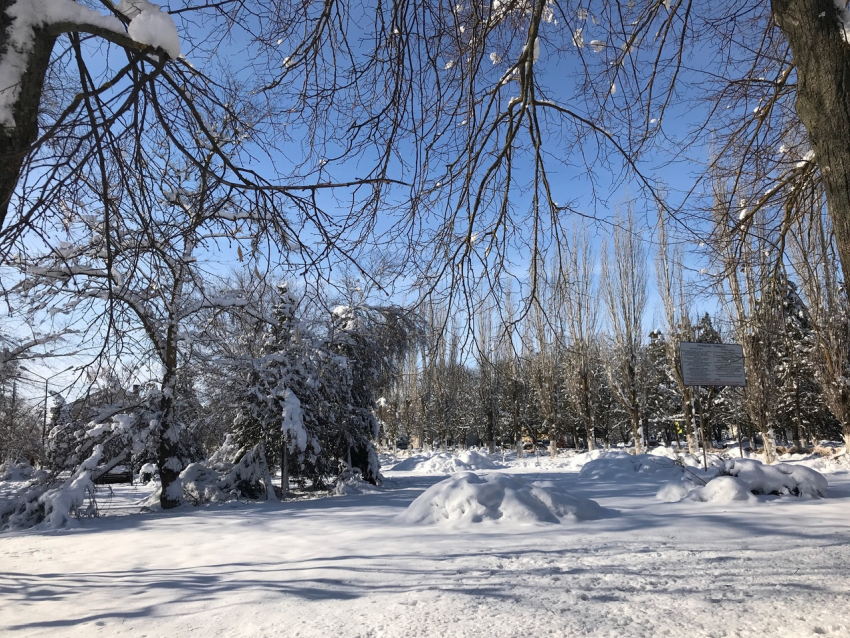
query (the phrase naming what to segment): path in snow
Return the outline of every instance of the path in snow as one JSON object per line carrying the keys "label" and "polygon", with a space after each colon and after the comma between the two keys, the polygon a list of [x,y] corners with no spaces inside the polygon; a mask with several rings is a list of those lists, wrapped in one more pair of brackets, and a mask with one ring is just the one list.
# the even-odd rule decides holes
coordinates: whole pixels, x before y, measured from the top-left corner
{"label": "path in snow", "polygon": [[271,505],[232,505],[164,514],[102,518],[65,531],[0,535],[0,636],[278,636],[363,638],[569,636],[793,637],[850,635],[850,474],[829,474],[830,498],[821,501],[758,497],[758,504],[660,503],[654,496],[660,486],[656,477],[639,477],[629,483],[588,480],[555,465],[514,462],[508,470],[530,481],[543,478],[622,513],[616,518],[557,525],[502,524],[403,526],[392,521],[421,491],[446,477],[391,471],[382,493]]}

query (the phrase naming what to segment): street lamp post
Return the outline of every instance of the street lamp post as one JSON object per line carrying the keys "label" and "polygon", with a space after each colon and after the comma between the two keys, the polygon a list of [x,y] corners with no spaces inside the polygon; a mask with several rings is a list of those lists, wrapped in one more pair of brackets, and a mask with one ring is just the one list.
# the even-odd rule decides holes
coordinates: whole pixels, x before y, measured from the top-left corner
{"label": "street lamp post", "polygon": [[28,373],[44,381],[44,405],[42,431],[42,449],[44,449],[46,445],[47,413],[47,407],[49,395],[49,382],[54,378],[73,369],[73,365],[47,377],[45,377],[23,366],[20,366],[20,370]]}

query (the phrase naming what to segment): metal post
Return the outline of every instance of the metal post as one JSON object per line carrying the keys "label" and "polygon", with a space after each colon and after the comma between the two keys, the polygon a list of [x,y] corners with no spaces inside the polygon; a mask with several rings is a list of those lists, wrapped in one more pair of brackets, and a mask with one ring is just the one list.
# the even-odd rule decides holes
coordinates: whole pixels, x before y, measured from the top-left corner
{"label": "metal post", "polygon": [[701,402],[701,386],[697,386],[697,405],[699,409],[699,414],[700,436],[702,440],[704,463],[704,470],[707,470],[707,455],[706,446],[707,448],[705,433],[703,414]]}
{"label": "metal post", "polygon": [[49,380],[45,379],[45,387],[44,410],[43,417],[42,440],[42,448],[44,451],[46,444],[47,415],[48,405],[48,381]]}

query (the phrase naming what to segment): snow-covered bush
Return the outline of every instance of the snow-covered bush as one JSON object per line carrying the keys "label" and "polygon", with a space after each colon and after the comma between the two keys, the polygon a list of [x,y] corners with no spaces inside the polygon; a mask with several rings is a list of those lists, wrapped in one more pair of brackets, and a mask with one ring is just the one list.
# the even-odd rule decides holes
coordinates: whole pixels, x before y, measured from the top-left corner
{"label": "snow-covered bush", "polygon": [[485,520],[528,523],[560,523],[565,520],[591,520],[616,515],[615,511],[604,508],[594,501],[572,495],[550,482],[527,483],[517,476],[500,473],[480,475],[470,472],[457,474],[434,485],[420,495],[396,520],[405,524],[463,523],[479,523]]}
{"label": "snow-covered bush", "polygon": [[43,474],[43,470],[37,470],[25,461],[14,461],[10,459],[0,463],[0,481],[12,481],[17,482],[30,480],[36,477],[39,472]]}
{"label": "snow-covered bush", "polygon": [[94,497],[95,489],[92,476],[98,469],[98,464],[103,455],[103,444],[97,444],[90,455],[66,480],[42,483],[34,481],[23,489],[14,497],[6,501],[0,508],[0,529],[19,529],[37,526],[46,529],[56,529],[64,526],[73,519],[93,516],[97,516],[97,506]]}
{"label": "snow-covered bush", "polygon": [[717,476],[702,487],[696,487],[687,493],[685,498],[692,501],[703,502],[726,503],[734,501],[741,501],[750,502],[755,501],[755,497],[749,488],[747,483],[732,476]]}
{"label": "snow-covered bush", "polygon": [[192,463],[180,473],[178,483],[184,500],[195,505],[223,502],[241,498],[253,500],[276,500],[275,494],[263,447],[261,443],[243,455],[241,459],[225,472],[219,471],[201,463]]}
{"label": "snow-covered bush", "polygon": [[376,492],[374,485],[362,479],[362,472],[359,468],[355,468],[348,467],[345,463],[341,463],[342,467],[335,481],[332,493],[337,496],[367,494]]}
{"label": "snow-covered bush", "polygon": [[828,482],[822,474],[808,467],[783,463],[768,465],[752,459],[733,459],[724,461],[718,469],[718,475],[708,481],[703,485],[696,485],[688,475],[678,481],[674,481],[661,488],[657,494],[658,499],[667,502],[677,502],[683,500],[706,502],[755,501],[754,495],[769,495],[826,498],[828,489]]}
{"label": "snow-covered bush", "polygon": [[805,496],[823,498],[827,497],[828,483],[825,477],[818,472],[807,467],[782,463],[771,465],[765,465],[754,459],[733,459],[726,461],[721,470],[721,475],[736,477],[744,483],[753,494],[763,494]]}
{"label": "snow-covered bush", "polygon": [[596,458],[585,462],[581,467],[579,474],[583,479],[619,482],[628,482],[640,479],[667,480],[679,477],[686,471],[670,459],[661,456],[650,454],[633,455],[619,451],[595,451]]}

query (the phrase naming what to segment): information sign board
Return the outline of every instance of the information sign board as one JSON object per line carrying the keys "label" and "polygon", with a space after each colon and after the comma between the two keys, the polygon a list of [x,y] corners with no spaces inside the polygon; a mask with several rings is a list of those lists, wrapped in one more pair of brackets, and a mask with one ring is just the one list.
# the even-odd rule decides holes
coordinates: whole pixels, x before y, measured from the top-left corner
{"label": "information sign board", "polygon": [[684,384],[688,386],[746,386],[743,350],[741,344],[715,344],[688,342],[680,342],[681,368]]}

